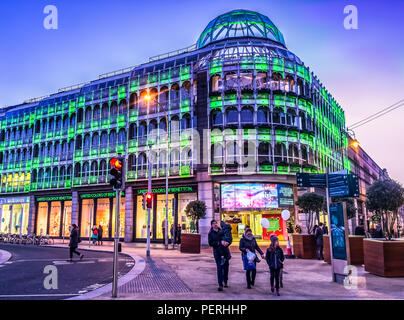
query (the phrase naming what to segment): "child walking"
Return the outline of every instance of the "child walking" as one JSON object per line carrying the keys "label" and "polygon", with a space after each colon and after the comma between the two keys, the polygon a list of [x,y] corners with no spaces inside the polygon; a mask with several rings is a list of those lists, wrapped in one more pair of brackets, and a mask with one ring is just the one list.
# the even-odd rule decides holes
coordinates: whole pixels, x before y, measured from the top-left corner
{"label": "child walking", "polygon": [[[280,274],[283,268],[284,254],[282,249],[279,245],[279,239],[274,235],[271,239],[271,243],[269,247],[266,252],[266,260],[270,270],[270,277],[271,291],[273,293],[276,287],[276,296],[280,296],[279,288],[280,286]],[[273,285],[275,281],[275,286]]]}

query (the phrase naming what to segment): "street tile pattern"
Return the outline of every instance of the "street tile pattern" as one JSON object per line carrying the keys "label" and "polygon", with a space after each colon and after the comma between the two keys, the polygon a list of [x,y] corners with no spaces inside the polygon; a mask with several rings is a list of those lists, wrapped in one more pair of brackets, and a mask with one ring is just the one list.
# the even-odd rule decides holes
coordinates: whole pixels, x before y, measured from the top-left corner
{"label": "street tile pattern", "polygon": [[119,293],[184,293],[191,292],[190,288],[184,283],[170,267],[170,266],[161,259],[151,258],[146,260],[146,266],[144,271],[133,280],[119,288]]}

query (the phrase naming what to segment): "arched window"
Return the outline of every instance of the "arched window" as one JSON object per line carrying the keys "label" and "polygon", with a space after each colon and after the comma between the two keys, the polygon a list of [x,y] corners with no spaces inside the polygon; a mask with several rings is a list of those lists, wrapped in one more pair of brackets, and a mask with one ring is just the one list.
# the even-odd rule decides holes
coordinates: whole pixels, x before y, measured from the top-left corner
{"label": "arched window", "polygon": [[104,120],[108,119],[109,115],[109,108],[108,103],[103,103],[101,113],[101,119]]}
{"label": "arched window", "polygon": [[61,130],[62,126],[62,120],[60,116],[59,115],[56,119],[56,131],[59,132]]}
{"label": "arched window", "polygon": [[65,139],[62,143],[61,154],[61,156],[63,160],[66,159],[67,153],[68,153],[67,142]]}
{"label": "arched window", "polygon": [[150,98],[149,103],[149,107],[148,114],[152,114],[157,112],[157,106],[158,92],[156,88],[151,88],[149,91]]}
{"label": "arched window", "polygon": [[85,152],[89,152],[89,151],[91,147],[91,139],[90,134],[86,134],[84,138],[84,150]]}
{"label": "arched window", "polygon": [[81,177],[81,167],[80,163],[76,163],[74,169],[74,177],[77,178]]}
{"label": "arched window", "polygon": [[211,121],[212,126],[222,126],[223,124],[223,115],[221,111],[216,109],[212,111],[211,118],[212,123]]}
{"label": "arched window", "polygon": [[83,108],[79,108],[77,114],[77,123],[79,123],[83,122],[83,115],[84,113]]}
{"label": "arched window", "polygon": [[258,160],[260,165],[263,164],[267,164],[271,163],[270,152],[270,146],[268,142],[262,142],[259,144],[258,151]]}
{"label": "arched window", "polygon": [[296,144],[289,144],[288,153],[288,159],[290,163],[299,163],[299,153],[298,148]]}
{"label": "arched window", "polygon": [[91,107],[87,107],[85,113],[85,120],[86,124],[87,122],[91,122],[92,118],[92,112]]}
{"label": "arched window", "polygon": [[119,109],[118,111],[120,115],[126,115],[127,113],[127,103],[125,99],[122,99],[119,104]]}
{"label": "arched window", "polygon": [[61,147],[59,141],[56,141],[54,145],[54,150],[53,157],[58,158],[60,157],[60,151]]}
{"label": "arched window", "polygon": [[135,123],[131,123],[133,124],[130,124],[129,129],[129,139],[132,140],[137,138],[137,127]]}
{"label": "arched window", "polygon": [[60,178],[59,180],[63,183],[66,179],[66,169],[63,165],[60,169]]}
{"label": "arched window", "polygon": [[69,125],[69,119],[68,115],[65,115],[63,118],[63,130],[65,133],[68,129]]}
{"label": "arched window", "polygon": [[178,149],[173,149],[170,154],[170,168],[179,168],[180,162],[180,153]]}
{"label": "arched window", "polygon": [[106,131],[103,131],[101,134],[101,148],[106,148],[108,145],[108,135]]}
{"label": "arched window", "polygon": [[58,181],[58,168],[56,167],[54,167],[52,171],[52,182],[54,183]]}
{"label": "arched window", "polygon": [[226,164],[238,164],[238,160],[239,150],[237,143],[238,142],[233,141],[226,143]]}
{"label": "arched window", "polygon": [[105,177],[107,174],[107,165],[106,160],[101,160],[99,170],[100,176],[101,176]]}
{"label": "arched window", "polygon": [[307,126],[305,113],[301,111],[300,110],[299,114],[301,125],[301,130],[307,130]]}
{"label": "arched window", "polygon": [[131,171],[135,171],[136,169],[136,158],[134,154],[130,154],[128,158],[128,170]]}
{"label": "arched window", "polygon": [[98,163],[97,161],[93,161],[91,164],[91,177],[97,177],[98,175]]}
{"label": "arched window", "polygon": [[268,109],[262,107],[257,110],[257,122],[259,125],[268,124]]}
{"label": "arched window", "polygon": [[137,105],[138,102],[137,95],[136,93],[132,93],[130,96],[129,107],[130,110],[136,110],[138,106]]}
{"label": "arched window", "polygon": [[274,154],[275,156],[275,162],[279,163],[282,162],[286,162],[286,158],[287,154],[286,147],[283,143],[277,143],[275,146]]}
{"label": "arched window", "polygon": [[182,85],[181,90],[181,98],[182,100],[190,98],[191,90],[191,83],[189,81],[185,81]]}
{"label": "arched window", "polygon": [[115,151],[116,144],[117,140],[116,132],[115,130],[111,130],[110,134],[109,135],[109,145],[110,151]]}
{"label": "arched window", "polygon": [[252,124],[254,123],[253,110],[251,107],[244,107],[241,111],[240,115],[241,123],[244,124]]}
{"label": "arched window", "polygon": [[70,116],[70,127],[75,127],[76,123],[76,117],[74,113]]}
{"label": "arched window", "polygon": [[118,133],[118,145],[125,145],[126,143],[126,130],[124,129],[120,129]]}
{"label": "arched window", "polygon": [[88,169],[90,169],[89,164],[88,162],[84,162],[82,170],[82,177],[84,178],[88,178],[90,174],[90,170]]}
{"label": "arched window", "polygon": [[192,150],[189,148],[185,148],[182,150],[181,159],[181,165],[184,166],[192,166]]}
{"label": "arched window", "polygon": [[31,175],[32,183],[38,182],[37,181],[37,169],[34,169],[32,172],[32,177]]}
{"label": "arched window", "polygon": [[147,114],[147,110],[148,102],[146,99],[146,97],[148,94],[147,90],[144,90],[140,92],[140,97],[138,105],[139,105],[139,115],[145,115]]}
{"label": "arched window", "polygon": [[178,84],[176,83],[171,86],[170,97],[170,101],[171,109],[174,109],[179,108],[179,102],[180,88]]}
{"label": "arched window", "polygon": [[82,150],[82,137],[83,136],[79,135],[76,138],[75,149],[78,150]]}
{"label": "arched window", "polygon": [[257,89],[261,89],[266,88],[267,84],[267,73],[263,72],[258,72],[255,79]]}
{"label": "arched window", "polygon": [[226,124],[238,124],[238,113],[237,109],[233,108],[230,108],[226,110]]}
{"label": "arched window", "polygon": [[114,101],[111,103],[110,110],[110,117],[116,117],[118,113],[118,108],[117,103],[118,102]]}
{"label": "arched window", "polygon": [[165,139],[167,134],[167,126],[166,119],[164,118],[162,118],[159,123],[159,135],[160,139]]}
{"label": "arched window", "polygon": [[163,150],[159,154],[159,169],[164,169],[166,168],[167,160],[167,152]]}
{"label": "arched window", "polygon": [[301,147],[302,160],[304,164],[308,162],[308,156],[307,147],[303,145]]}
{"label": "arched window", "polygon": [[44,179],[44,169],[41,168],[39,171],[38,176],[38,181],[39,183],[43,183]]}
{"label": "arched window", "polygon": [[36,158],[40,157],[39,156],[39,149],[38,145],[34,145],[33,153],[33,157]]}
{"label": "arched window", "polygon": [[98,133],[94,133],[92,137],[92,150],[97,150],[99,147],[99,137]]}
{"label": "arched window", "polygon": [[222,144],[218,143],[216,144],[212,144],[211,147],[211,162],[215,164],[219,164],[222,165],[223,163],[223,158],[224,152]]}
{"label": "arched window", "polygon": [[101,110],[99,105],[97,105],[99,104],[95,105],[93,112],[93,120],[98,121],[96,120],[100,120],[101,116]]}
{"label": "arched window", "polygon": [[160,107],[162,110],[160,111],[168,110],[169,92],[169,90],[167,86],[163,86],[162,88],[161,86],[159,97]]}
{"label": "arched window", "polygon": [[146,142],[147,134],[147,126],[146,122],[143,121],[139,126],[138,133],[138,137],[140,141],[139,143],[144,144]]}
{"label": "arched window", "polygon": [[69,165],[67,169],[67,172],[66,179],[71,180],[73,176],[73,169],[72,165]]}
{"label": "arched window", "polygon": [[230,72],[232,73],[227,73],[225,76],[225,90],[237,90],[239,85],[238,80],[237,74],[234,72]]}
{"label": "arched window", "polygon": [[44,183],[50,183],[51,177],[51,170],[52,169],[48,168],[45,170],[44,177]]}
{"label": "arched window", "polygon": [[[46,119],[42,121],[42,127],[41,131],[42,135],[46,134],[47,132],[48,127],[47,126],[47,121]],[[12,139],[13,141],[13,138]]]}
{"label": "arched window", "polygon": [[140,171],[146,171],[147,167],[147,159],[145,154],[143,153],[142,153],[138,156],[137,163],[137,170]]}
{"label": "arched window", "polygon": [[186,130],[191,128],[191,116],[188,114],[184,114],[181,120],[181,130]]}

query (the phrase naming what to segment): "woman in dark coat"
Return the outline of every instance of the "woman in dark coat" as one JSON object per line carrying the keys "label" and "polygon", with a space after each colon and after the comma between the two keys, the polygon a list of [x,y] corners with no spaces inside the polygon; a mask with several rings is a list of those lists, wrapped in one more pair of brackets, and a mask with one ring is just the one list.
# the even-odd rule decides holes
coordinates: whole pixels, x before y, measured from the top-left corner
{"label": "woman in dark coat", "polygon": [[[283,251],[279,245],[278,237],[274,236],[271,239],[271,245],[267,250],[265,259],[266,259],[268,265],[270,270],[270,274],[271,292],[274,292],[276,286],[276,296],[280,296],[279,288],[280,286],[280,274],[283,267],[284,255]],[[275,287],[273,286],[275,281]]]}
{"label": "woman in dark coat", "polygon": [[101,223],[98,228],[98,245],[103,245],[103,229]]}
{"label": "woman in dark coat", "polygon": [[[246,259],[243,257],[249,252],[253,252],[251,253],[257,254],[256,252],[257,250],[263,259],[264,259],[264,253],[259,247],[254,237],[250,228],[246,228],[245,233],[244,233],[242,238],[239,243],[239,248],[242,253],[242,259]],[[254,286],[255,282],[256,274],[256,268],[255,268],[251,270],[246,270],[246,274],[247,286],[248,289],[251,289],[251,286]],[[254,265],[256,265],[256,262],[259,261],[257,257],[254,262]]]}
{"label": "woman in dark coat", "polygon": [[73,253],[74,253],[80,256],[80,260],[82,260],[84,256],[84,255],[77,251],[78,244],[80,241],[78,233],[78,228],[76,224],[73,224],[70,236],[70,240],[69,244],[70,250],[70,257],[69,262],[73,261],[72,256],[73,258]]}

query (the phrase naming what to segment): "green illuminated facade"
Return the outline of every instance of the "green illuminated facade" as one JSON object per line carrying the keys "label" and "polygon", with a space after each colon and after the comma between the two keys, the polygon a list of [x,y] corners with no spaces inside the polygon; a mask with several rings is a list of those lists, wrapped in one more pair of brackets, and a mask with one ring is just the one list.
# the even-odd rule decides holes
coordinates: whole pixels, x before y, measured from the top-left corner
{"label": "green illuminated facade", "polygon": [[[217,17],[208,24],[194,47],[153,58],[149,62],[126,71],[111,74],[85,84],[62,90],[55,94],[0,110],[0,190],[3,197],[32,196],[28,232],[35,232],[37,223],[38,199],[48,196],[72,197],[72,220],[80,225],[84,197],[79,195],[111,191],[108,182],[109,159],[120,152],[126,157],[126,210],[125,231],[125,240],[143,239],[136,227],[138,192],[147,186],[149,154],[152,160],[153,188],[164,188],[164,178],[168,175],[175,194],[180,194],[181,186],[191,186],[199,198],[208,202],[208,219],[219,216],[221,212],[211,195],[215,186],[230,181],[256,181],[295,184],[295,172],[324,172],[326,167],[333,171],[349,167],[349,162],[341,157],[347,146],[344,111],[311,71],[298,57],[287,49],[283,36],[269,18],[258,13],[244,10],[236,10]],[[201,229],[207,234],[207,227],[202,222]],[[152,99],[146,100],[145,95],[150,95]]]}

